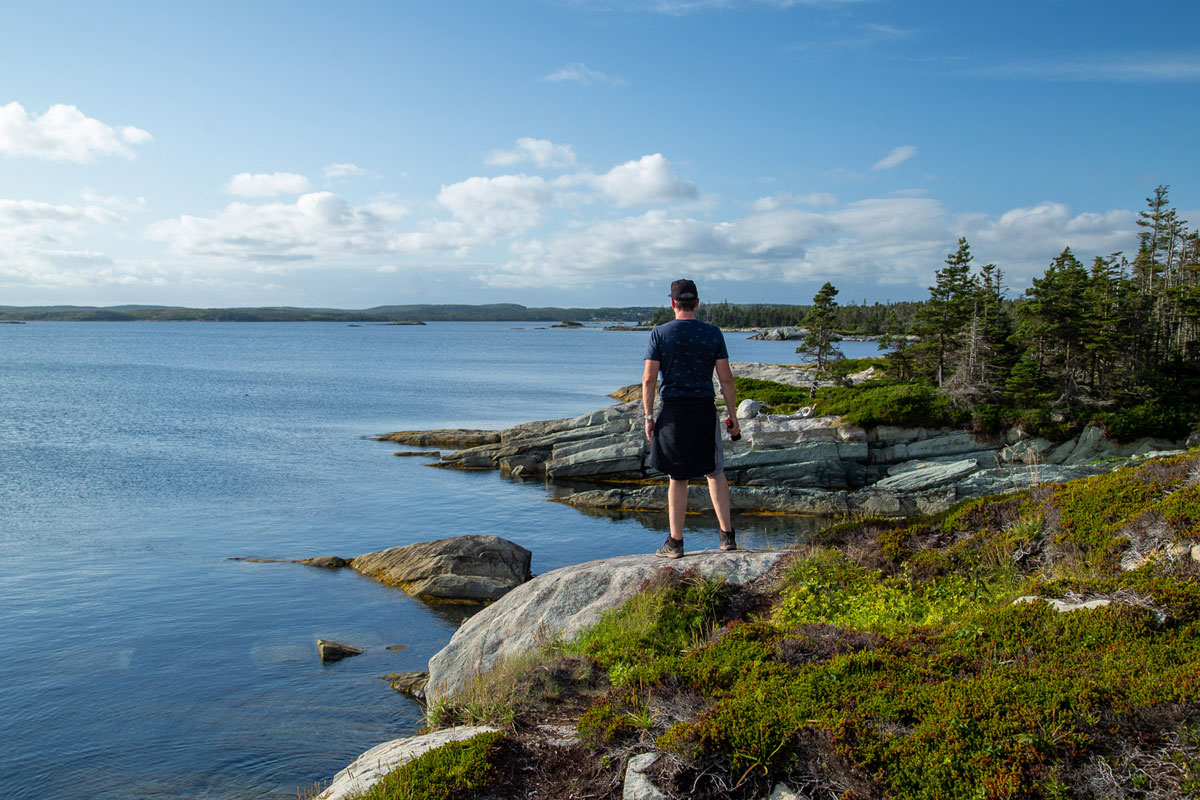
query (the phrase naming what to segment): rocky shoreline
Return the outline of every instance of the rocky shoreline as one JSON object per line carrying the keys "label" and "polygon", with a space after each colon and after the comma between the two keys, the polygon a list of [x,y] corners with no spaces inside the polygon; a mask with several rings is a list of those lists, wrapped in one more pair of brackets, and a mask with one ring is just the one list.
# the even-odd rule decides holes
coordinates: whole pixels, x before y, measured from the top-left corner
{"label": "rocky shoreline", "polygon": [[[943,511],[963,500],[1108,473],[1142,460],[1182,453],[1188,443],[1148,439],[1122,444],[1109,441],[1097,427],[1057,444],[1015,428],[991,436],[947,428],[858,427],[835,416],[761,414],[752,401],[740,409],[743,441],[724,443],[733,506],[738,513],[899,518]],[[733,586],[769,583],[797,556],[794,550],[699,552],[674,563],[643,555],[616,557],[566,567],[529,579],[527,550],[500,539],[491,544],[515,549],[517,572],[526,571],[479,612],[467,619],[443,649],[430,660],[429,673],[394,674],[393,688],[439,703],[462,692],[498,663],[535,649],[549,639],[570,641],[640,591],[652,577],[666,570],[717,578]],[[665,477],[649,467],[641,422],[641,402],[626,395],[626,401],[577,417],[528,423],[497,431],[451,429],[397,432],[376,438],[412,446],[450,449],[448,453],[429,452],[434,467],[469,470],[496,470],[513,479],[540,479],[554,487],[557,498],[579,509],[662,512],[666,509]],[[449,741],[461,741],[496,728],[463,726],[381,744],[351,764],[317,797],[326,800],[355,796],[389,770]],[[396,571],[401,556],[420,555],[441,564],[440,551],[460,552],[451,539],[365,555],[345,564],[411,591],[415,579],[407,573],[391,578],[366,566],[370,559]],[[624,796],[665,797],[642,773],[659,754],[649,752],[630,759],[622,779]],[[547,738],[546,746],[574,751],[580,744],[574,730],[543,725],[528,736]],[[1080,603],[1044,600],[1060,613],[1100,607],[1114,601],[1094,598]],[[1200,561],[1200,546],[1173,545],[1163,557]],[[704,486],[689,489],[689,506],[702,509],[709,507]],[[780,784],[770,797],[799,796]],[[1044,598],[1022,596],[1015,603],[1039,602]],[[740,365],[742,375],[762,365]],[[412,591],[431,600],[438,592]]]}
{"label": "rocky shoreline", "polygon": [[[746,401],[739,407],[743,440],[723,442],[733,510],[740,513],[833,516],[855,515],[902,517],[917,513],[937,513],[963,500],[1109,472],[1143,458],[1183,452],[1186,443],[1148,438],[1122,444],[1108,440],[1100,429],[1092,426],[1067,441],[1055,443],[1014,427],[1002,433],[981,435],[955,428],[859,427],[834,416],[760,414],[755,401]],[[497,470],[506,477],[542,479],[566,492],[558,499],[580,509],[660,512],[666,509],[666,478],[648,465],[649,449],[641,425],[641,401],[624,394],[626,401],[577,417],[526,423],[502,430],[430,430],[394,432],[376,438],[412,446],[451,449],[430,466],[468,470]],[[734,364],[735,373],[801,385],[808,380],[802,369],[776,365]],[[707,493],[697,485],[688,500],[693,509],[709,509]]]}

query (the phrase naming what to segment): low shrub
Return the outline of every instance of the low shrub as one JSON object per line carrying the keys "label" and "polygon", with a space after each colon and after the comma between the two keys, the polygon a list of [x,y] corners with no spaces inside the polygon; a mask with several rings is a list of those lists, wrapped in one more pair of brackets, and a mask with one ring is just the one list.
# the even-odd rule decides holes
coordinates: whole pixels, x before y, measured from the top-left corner
{"label": "low shrub", "polygon": [[1116,410],[1097,413],[1092,420],[1101,425],[1109,437],[1120,442],[1128,442],[1144,437],[1158,437],[1175,441],[1183,439],[1200,424],[1200,405],[1194,401],[1173,404],[1161,403],[1144,403]]}
{"label": "low shrub", "polygon": [[937,394],[933,387],[915,383],[892,383],[869,382],[853,387],[831,387],[820,389],[817,395],[817,413],[824,415],[840,415],[850,423],[868,427],[882,425],[939,427],[969,422],[971,416],[966,412],[955,409],[947,398]]}
{"label": "low shrub", "polygon": [[487,789],[497,778],[496,762],[506,738],[503,733],[484,733],[463,741],[451,742],[429,751],[401,766],[384,777],[369,790],[359,796],[357,800],[464,800]]}

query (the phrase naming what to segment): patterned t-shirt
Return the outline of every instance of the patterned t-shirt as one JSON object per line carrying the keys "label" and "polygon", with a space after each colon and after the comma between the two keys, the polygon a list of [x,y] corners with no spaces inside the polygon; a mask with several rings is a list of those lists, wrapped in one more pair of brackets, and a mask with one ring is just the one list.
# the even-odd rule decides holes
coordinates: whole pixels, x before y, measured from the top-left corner
{"label": "patterned t-shirt", "polygon": [[645,359],[660,362],[661,387],[660,393],[663,398],[695,398],[714,397],[712,377],[716,361],[729,358],[721,330],[717,326],[696,320],[681,320],[677,319],[655,327],[651,333]]}

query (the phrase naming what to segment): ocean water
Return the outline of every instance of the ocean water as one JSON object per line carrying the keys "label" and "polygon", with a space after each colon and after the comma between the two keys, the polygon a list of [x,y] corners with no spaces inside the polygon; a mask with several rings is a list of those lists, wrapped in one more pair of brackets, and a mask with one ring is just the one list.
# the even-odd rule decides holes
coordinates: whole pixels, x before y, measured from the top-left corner
{"label": "ocean water", "polygon": [[[0,634],[5,653],[0,675],[0,795],[8,799],[293,798],[380,741],[413,733],[421,725],[421,707],[390,689],[380,674],[423,669],[468,612],[459,606],[431,606],[348,571],[329,572],[292,564],[233,561],[233,557],[289,559],[361,553],[446,536],[479,533],[506,537],[532,550],[535,573],[605,556],[652,551],[665,533],[665,515],[587,515],[556,502],[541,481],[513,481],[496,474],[431,469],[419,458],[393,458],[394,445],[369,438],[393,430],[448,427],[500,428],[521,422],[577,415],[611,403],[606,393],[639,380],[647,333],[554,329],[532,323],[436,323],[425,326],[348,325],[333,323],[35,323],[0,326]],[[747,546],[786,545],[808,534],[820,521],[746,517],[737,522]],[[727,337],[732,360],[794,362],[794,344],[750,341],[732,332]],[[326,666],[315,657],[318,636],[365,646],[367,654]],[[689,547],[716,546],[715,523],[689,517]],[[875,346],[850,343],[847,355],[869,355]]]}

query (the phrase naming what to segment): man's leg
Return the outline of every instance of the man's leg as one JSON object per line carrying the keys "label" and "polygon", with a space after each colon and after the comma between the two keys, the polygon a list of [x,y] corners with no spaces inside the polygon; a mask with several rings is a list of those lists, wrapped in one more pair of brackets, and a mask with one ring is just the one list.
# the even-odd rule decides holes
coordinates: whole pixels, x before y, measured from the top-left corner
{"label": "man's leg", "polygon": [[724,472],[717,475],[707,477],[708,488],[711,501],[720,525],[720,529],[727,532],[732,530],[731,507],[728,482]]}
{"label": "man's leg", "polygon": [[669,483],[668,496],[669,525],[671,538],[682,541],[683,537],[683,528],[687,509],[688,491],[688,481],[671,478]]}
{"label": "man's leg", "polygon": [[707,476],[710,498],[718,519],[720,527],[720,539],[719,550],[724,551],[737,550],[736,537],[732,527],[731,510],[728,481],[726,475],[722,472],[715,475]]}
{"label": "man's leg", "polygon": [[683,525],[687,507],[687,498],[688,480],[670,479],[668,490],[668,511],[670,531],[670,535],[661,547],[655,552],[654,556],[674,559],[684,556],[683,537]]}

